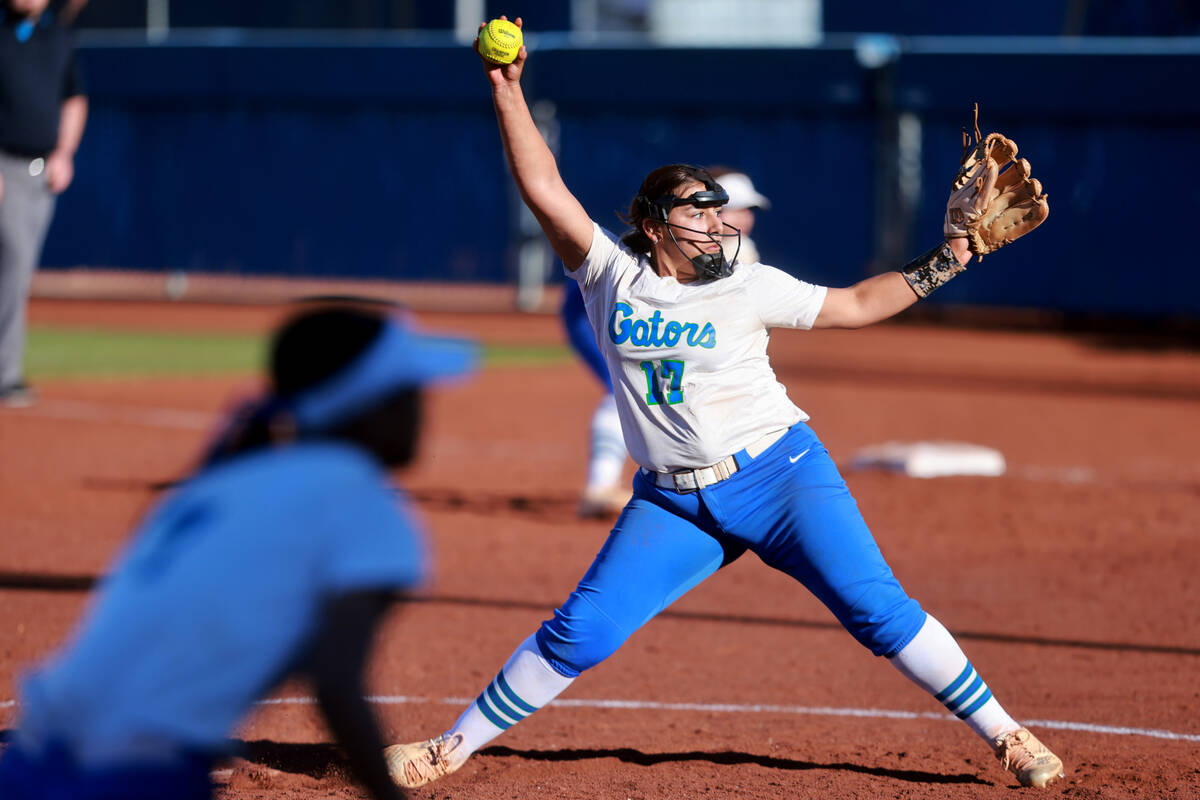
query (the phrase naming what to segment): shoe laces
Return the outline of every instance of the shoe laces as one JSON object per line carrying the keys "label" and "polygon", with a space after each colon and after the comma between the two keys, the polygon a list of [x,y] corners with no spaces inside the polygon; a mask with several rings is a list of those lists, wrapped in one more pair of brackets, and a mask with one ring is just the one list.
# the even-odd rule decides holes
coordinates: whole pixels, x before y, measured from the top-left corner
{"label": "shoe laces", "polygon": [[997,745],[1003,768],[1008,769],[1013,766],[1018,770],[1024,769],[1035,762],[1037,756],[1029,745],[1030,733],[1026,730],[1022,729],[999,737]]}
{"label": "shoe laces", "polygon": [[427,748],[430,762],[435,768],[440,764],[448,764],[445,754],[445,741],[444,737],[440,736],[431,741]]}

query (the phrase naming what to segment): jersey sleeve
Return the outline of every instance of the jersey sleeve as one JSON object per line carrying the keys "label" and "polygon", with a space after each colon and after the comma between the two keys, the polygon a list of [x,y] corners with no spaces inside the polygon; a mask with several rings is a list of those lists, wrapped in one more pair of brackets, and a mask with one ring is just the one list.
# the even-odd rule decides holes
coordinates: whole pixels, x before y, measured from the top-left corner
{"label": "jersey sleeve", "polygon": [[782,328],[811,329],[823,305],[827,292],[827,287],[802,281],[777,268],[757,263],[747,285],[747,292],[754,307],[766,328]]}
{"label": "jersey sleeve", "polygon": [[328,537],[322,567],[324,588],[329,594],[368,589],[405,589],[420,583],[427,573],[429,559],[423,534],[402,496],[395,495],[384,485],[360,488],[344,495],[338,504],[324,504],[322,512]]}
{"label": "jersey sleeve", "polygon": [[78,59],[73,51],[68,66],[63,75],[63,84],[61,90],[61,99],[65,100],[73,97],[86,95],[86,88]]}
{"label": "jersey sleeve", "polygon": [[594,229],[591,247],[581,266],[573,271],[566,271],[567,275],[575,280],[582,286],[591,286],[602,280],[605,275],[615,269],[617,264],[624,260],[632,260],[631,256],[614,234],[593,222]]}

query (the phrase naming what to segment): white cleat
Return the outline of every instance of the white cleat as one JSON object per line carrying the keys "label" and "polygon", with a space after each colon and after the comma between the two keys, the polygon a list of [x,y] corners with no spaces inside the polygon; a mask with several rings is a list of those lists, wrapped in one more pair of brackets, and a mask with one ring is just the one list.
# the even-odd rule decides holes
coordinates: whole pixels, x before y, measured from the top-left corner
{"label": "white cleat", "polygon": [[393,745],[386,748],[383,753],[391,779],[400,787],[413,788],[422,786],[456,771],[467,760],[467,755],[462,753],[463,734],[456,734],[450,737],[443,735],[422,742]]}
{"label": "white cleat", "polygon": [[1039,788],[1048,786],[1065,776],[1064,768],[1061,760],[1024,727],[998,737],[993,742],[993,749],[1003,768],[1012,773],[1022,786]]}

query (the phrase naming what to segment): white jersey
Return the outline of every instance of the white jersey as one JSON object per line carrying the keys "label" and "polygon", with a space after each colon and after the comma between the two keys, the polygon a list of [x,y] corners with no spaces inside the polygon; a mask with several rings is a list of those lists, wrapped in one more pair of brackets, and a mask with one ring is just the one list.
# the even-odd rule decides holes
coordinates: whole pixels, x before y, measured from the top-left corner
{"label": "white jersey", "polygon": [[811,328],[823,304],[828,289],[796,279],[778,269],[758,263],[737,264],[729,277],[707,283],[681,284],[673,278],[658,276],[646,257],[632,253],[610,232],[595,224],[592,245],[583,265],[569,275],[579,282],[591,323],[611,376],[626,445],[633,460],[647,469],[663,472],[709,466],[737,452],[769,433],[809,418],[791,402],[768,362],[767,351],[770,328]]}
{"label": "white jersey", "polygon": [[231,729],[261,695],[293,668],[316,630],[325,601],[344,593],[411,586],[421,579],[427,561],[423,538],[378,465],[359,449],[329,442],[260,450],[206,470],[169,495],[148,515],[110,577],[102,584],[84,623],[63,652],[24,681],[23,726],[38,742],[61,741],[86,767],[115,763],[166,742],[201,751],[219,751]]}

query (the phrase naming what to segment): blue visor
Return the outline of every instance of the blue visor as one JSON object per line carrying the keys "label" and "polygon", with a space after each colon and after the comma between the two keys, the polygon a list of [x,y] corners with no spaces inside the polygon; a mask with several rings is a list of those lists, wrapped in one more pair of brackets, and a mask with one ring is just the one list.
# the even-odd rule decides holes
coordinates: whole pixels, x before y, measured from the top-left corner
{"label": "blue visor", "polygon": [[479,349],[476,343],[465,339],[427,335],[415,331],[402,319],[394,317],[386,320],[384,330],[361,356],[326,380],[285,400],[300,430],[306,432],[328,430],[370,408],[398,390],[464,375],[475,370],[479,360]]}

